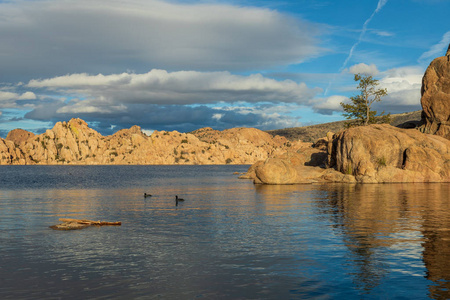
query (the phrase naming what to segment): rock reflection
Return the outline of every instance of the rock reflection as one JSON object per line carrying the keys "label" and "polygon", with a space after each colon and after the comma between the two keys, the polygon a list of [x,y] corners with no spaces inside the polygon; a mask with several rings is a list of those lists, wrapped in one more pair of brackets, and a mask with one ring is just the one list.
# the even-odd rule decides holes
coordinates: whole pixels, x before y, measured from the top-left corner
{"label": "rock reflection", "polygon": [[[341,231],[344,236],[344,242],[352,255],[349,259],[356,269],[354,276],[357,285],[366,290],[372,289],[378,285],[388,271],[383,253],[387,249],[401,248],[407,250],[413,244],[422,246],[422,258],[427,270],[425,274],[413,274],[424,276],[433,282],[429,287],[429,296],[436,299],[444,299],[450,297],[450,203],[449,192],[450,188],[448,184],[403,184],[375,185],[368,184],[364,185],[324,185],[320,189],[328,192],[328,198],[321,208],[323,213],[332,218],[332,224],[337,228],[342,227]],[[396,255],[406,255],[402,252]]]}

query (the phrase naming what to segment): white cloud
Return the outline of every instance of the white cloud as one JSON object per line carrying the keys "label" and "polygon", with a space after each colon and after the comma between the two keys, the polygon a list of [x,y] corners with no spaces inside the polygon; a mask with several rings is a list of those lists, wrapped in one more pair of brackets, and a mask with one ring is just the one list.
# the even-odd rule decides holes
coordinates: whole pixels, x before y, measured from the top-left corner
{"label": "white cloud", "polygon": [[349,98],[345,96],[338,95],[334,95],[329,97],[323,98],[314,99],[312,102],[313,107],[314,111],[315,111],[322,114],[329,115],[333,113],[333,112],[337,112],[342,111],[342,106],[339,104],[342,102],[346,102]]}
{"label": "white cloud", "polygon": [[212,117],[214,120],[219,121],[220,121],[220,120],[223,116],[223,114],[215,113],[217,114],[213,114]]}
{"label": "white cloud", "polygon": [[11,108],[16,107],[16,101],[19,100],[31,100],[36,99],[36,95],[32,92],[26,92],[22,94],[15,92],[5,91],[1,91],[0,89],[0,107],[7,108],[5,107]]}
{"label": "white cloud", "polygon": [[394,33],[385,31],[375,30],[370,30],[374,33],[379,36],[384,37],[391,37],[395,35]]}
{"label": "white cloud", "polygon": [[400,68],[396,68],[386,71],[383,78],[379,82],[381,88],[387,88],[388,94],[380,104],[384,106],[386,111],[388,111],[390,107],[397,110],[401,109],[403,106],[403,111],[408,111],[420,109],[420,101],[421,95],[420,93],[424,71],[421,67],[404,67]]}
{"label": "white cloud", "polygon": [[108,0],[37,0],[29,1],[0,2],[0,63],[2,70],[1,76],[8,80],[12,78],[31,78],[39,76],[51,77],[68,73],[92,72],[115,73],[130,69],[142,72],[151,68],[202,70],[251,70],[300,62],[311,57],[317,56],[322,51],[317,46],[318,26],[270,9],[213,3],[184,4],[171,1],[155,0],[138,0],[130,1]]}
{"label": "white cloud", "polygon": [[3,101],[17,99],[19,97],[21,97],[16,93],[10,92],[0,91],[0,101]]}
{"label": "white cloud", "polygon": [[56,110],[56,113],[61,114],[65,114],[69,113],[74,114],[81,114],[85,113],[90,114],[94,113],[99,114],[110,114],[120,112],[125,112],[126,110],[126,105],[106,106],[89,105],[88,103],[83,102],[79,102],[75,104],[68,106],[64,106]]}
{"label": "white cloud", "polygon": [[301,122],[298,121],[298,117],[289,115],[295,110],[301,108],[295,104],[288,104],[286,105],[270,105],[248,106],[217,107],[214,109],[224,111],[219,121],[228,123],[229,124],[239,124],[236,126],[256,127],[263,130],[266,130],[282,128],[297,127],[301,126]]}
{"label": "white cloud", "polygon": [[364,74],[374,76],[378,74],[379,72],[375,64],[368,65],[364,63],[360,63],[352,66],[349,68],[349,72],[352,74]]}
{"label": "white cloud", "polygon": [[375,13],[378,13],[382,8],[388,1],[389,0],[379,0],[379,1],[377,5],[377,9],[376,7]]}
{"label": "white cloud", "polygon": [[101,106],[123,104],[197,104],[216,103],[221,101],[230,103],[241,101],[252,103],[265,102],[282,103],[305,103],[315,96],[321,90],[316,88],[309,88],[303,83],[299,83],[289,80],[279,81],[265,77],[260,74],[253,74],[248,76],[234,75],[228,72],[202,72],[190,71],[168,72],[164,70],[153,70],[143,74],[131,74],[127,73],[108,75],[101,75],[75,74],[40,80],[31,80],[26,86],[30,88],[43,88],[58,91],[64,94],[68,93],[80,95],[87,99],[78,103],[79,107],[83,103]]}
{"label": "white cloud", "polygon": [[450,31],[447,31],[443,36],[440,42],[434,45],[426,52],[421,55],[418,60],[419,63],[428,63],[433,59],[437,57],[444,56],[446,53],[447,48],[450,43]]}
{"label": "white cloud", "polygon": [[35,94],[36,93],[30,92],[29,91],[24,93],[18,97],[18,100],[33,100],[37,98]]}
{"label": "white cloud", "polygon": [[151,136],[153,134],[154,130],[142,129],[141,130],[142,132],[148,136]]}

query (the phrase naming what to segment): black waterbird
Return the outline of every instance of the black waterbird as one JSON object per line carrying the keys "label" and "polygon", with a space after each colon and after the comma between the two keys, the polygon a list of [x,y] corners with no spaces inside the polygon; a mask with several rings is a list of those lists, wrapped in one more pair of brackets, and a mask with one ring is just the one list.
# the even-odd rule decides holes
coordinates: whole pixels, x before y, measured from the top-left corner
{"label": "black waterbird", "polygon": [[176,206],[178,206],[178,202],[180,201],[184,201],[184,199],[182,198],[178,198],[177,194],[175,197],[176,202]]}

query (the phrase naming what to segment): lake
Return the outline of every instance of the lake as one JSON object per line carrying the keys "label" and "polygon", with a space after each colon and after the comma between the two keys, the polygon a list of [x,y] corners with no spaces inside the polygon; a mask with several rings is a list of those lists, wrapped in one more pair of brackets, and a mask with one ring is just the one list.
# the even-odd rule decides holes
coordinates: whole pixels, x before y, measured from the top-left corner
{"label": "lake", "polygon": [[[239,180],[233,172],[245,172],[249,166],[0,166],[0,299],[319,299],[450,299],[450,184],[323,184],[278,186],[253,184],[250,180]],[[49,226],[61,223],[57,220],[62,217],[122,222],[122,226],[91,227],[81,230],[65,231],[51,230]],[[186,200],[175,206],[175,194]],[[143,192],[151,193],[153,197],[143,198]]]}

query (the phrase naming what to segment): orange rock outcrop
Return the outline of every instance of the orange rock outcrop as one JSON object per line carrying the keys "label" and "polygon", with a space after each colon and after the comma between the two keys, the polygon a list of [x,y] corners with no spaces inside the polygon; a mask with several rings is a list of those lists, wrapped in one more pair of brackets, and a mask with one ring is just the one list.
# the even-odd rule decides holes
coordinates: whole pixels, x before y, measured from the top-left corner
{"label": "orange rock outcrop", "polygon": [[87,123],[80,119],[73,119],[68,122],[59,122],[42,134],[36,135],[23,130],[13,130],[6,139],[0,139],[0,164],[251,164],[259,160],[263,160],[272,155],[282,154],[288,150],[296,150],[305,144],[301,142],[289,142],[286,138],[278,136],[274,137],[260,130],[252,128],[237,128],[221,131],[205,128],[189,133],[161,131],[154,131],[151,136],[144,135],[139,126],[134,126],[129,129],[123,129],[110,136],[104,136],[89,127]]}
{"label": "orange rock outcrop", "polygon": [[421,93],[422,93],[421,102],[423,110],[422,117],[424,124],[420,129],[422,132],[434,134],[450,139],[450,44],[446,54],[446,55],[435,59],[431,62],[423,77]]}

